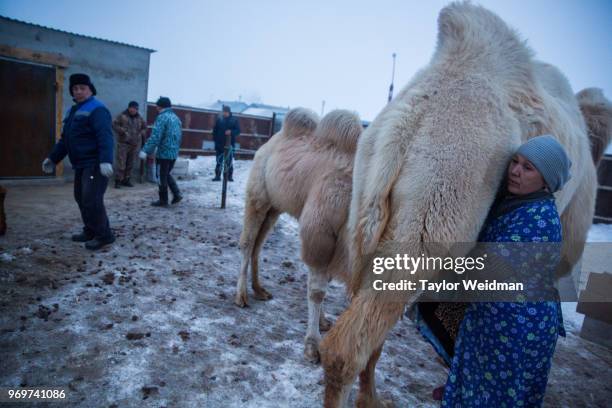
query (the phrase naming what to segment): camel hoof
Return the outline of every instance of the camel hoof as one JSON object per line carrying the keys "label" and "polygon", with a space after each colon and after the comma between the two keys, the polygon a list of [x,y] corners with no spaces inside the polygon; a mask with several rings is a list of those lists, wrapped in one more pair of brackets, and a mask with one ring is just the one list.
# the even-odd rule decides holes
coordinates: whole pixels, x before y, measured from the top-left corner
{"label": "camel hoof", "polygon": [[379,407],[384,408],[394,408],[395,406],[395,405],[391,399],[381,399],[377,401]]}
{"label": "camel hoof", "polygon": [[267,301],[273,298],[273,296],[263,288],[259,287],[261,288],[254,289],[254,295],[255,299],[262,301]]}
{"label": "camel hoof", "polygon": [[248,295],[245,293],[237,293],[235,298],[234,303],[238,306],[242,308],[248,307]]}
{"label": "camel hoof", "polygon": [[320,361],[319,342],[312,338],[308,338],[305,342],[304,356],[310,363],[314,364],[318,364]]}
{"label": "camel hoof", "polygon": [[333,324],[332,321],[322,316],[319,323],[319,330],[322,332],[326,332],[330,330]]}
{"label": "camel hoof", "polygon": [[361,408],[394,408],[395,406],[392,400],[388,399],[384,399],[374,398],[370,394],[366,395],[362,394],[359,394],[356,401],[356,407]]}

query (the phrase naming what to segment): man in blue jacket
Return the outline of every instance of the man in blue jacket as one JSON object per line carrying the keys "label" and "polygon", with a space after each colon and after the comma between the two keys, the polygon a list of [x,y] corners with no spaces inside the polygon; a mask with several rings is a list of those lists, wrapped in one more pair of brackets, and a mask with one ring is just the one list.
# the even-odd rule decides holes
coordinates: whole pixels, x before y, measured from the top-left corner
{"label": "man in blue jacket", "polygon": [[215,145],[216,157],[215,177],[212,181],[220,181],[221,172],[223,167],[224,153],[224,148],[226,140],[226,136],[231,136],[231,149],[228,160],[228,181],[233,181],[233,151],[235,147],[237,137],[240,133],[239,120],[232,115],[230,107],[224,104],[222,116],[217,118],[213,131],[213,137]]}
{"label": "man in blue jacket", "polygon": [[53,173],[55,166],[68,156],[75,172],[74,183],[74,196],[80,210],[84,226],[82,233],[71,236],[74,242],[84,242],[87,249],[96,250],[114,242],[115,238],[110,228],[103,200],[109,178],[112,174],[113,149],[112,119],[108,109],[95,97],[96,89],[87,75],[80,73],[71,75],[69,81],[70,93],[75,102],[63,121],[61,138],[55,145],[50,155],[42,163],[43,173]]}

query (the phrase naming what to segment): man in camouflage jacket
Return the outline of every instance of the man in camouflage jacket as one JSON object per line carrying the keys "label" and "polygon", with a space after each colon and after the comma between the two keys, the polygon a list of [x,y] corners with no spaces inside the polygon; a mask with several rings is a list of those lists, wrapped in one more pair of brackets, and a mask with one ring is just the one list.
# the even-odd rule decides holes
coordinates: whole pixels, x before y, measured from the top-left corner
{"label": "man in camouflage jacket", "polygon": [[129,187],[134,187],[130,180],[130,176],[132,172],[134,161],[138,151],[145,136],[147,128],[144,120],[138,112],[139,104],[135,101],[131,101],[127,109],[118,115],[113,122],[113,126],[117,139],[117,145],[115,171],[116,175],[115,180],[115,188],[119,188],[121,185]]}

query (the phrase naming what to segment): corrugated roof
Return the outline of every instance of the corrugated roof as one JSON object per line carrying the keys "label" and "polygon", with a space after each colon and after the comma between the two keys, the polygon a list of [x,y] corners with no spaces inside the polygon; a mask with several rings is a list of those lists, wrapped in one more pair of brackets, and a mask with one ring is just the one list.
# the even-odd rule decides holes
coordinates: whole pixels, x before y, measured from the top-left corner
{"label": "corrugated roof", "polygon": [[284,107],[272,105],[261,103],[253,103],[248,106],[251,108],[255,108],[266,109],[272,111],[276,113],[287,112],[291,109],[288,107]]}
{"label": "corrugated roof", "polygon": [[16,19],[1,15],[0,14],[0,18],[10,21],[28,25],[36,27],[54,31],[72,35],[85,38],[103,41],[119,45],[131,47],[145,50],[151,52],[156,52],[156,50],[150,49],[145,47],[133,45],[116,41],[101,38],[80,34],[58,29],[45,26]]}
{"label": "corrugated roof", "polygon": [[218,101],[212,104],[213,105],[208,106],[208,108],[216,110],[221,110],[224,104],[225,105],[230,106],[232,112],[236,113],[240,113],[244,111],[244,110],[248,108],[249,104],[239,101],[230,101],[216,100]]}
{"label": "corrugated roof", "polygon": [[285,113],[290,109],[288,108],[282,107],[260,103],[248,103],[240,101],[232,101],[216,100],[218,101],[208,106],[208,108],[217,110],[221,110],[223,105],[227,105],[231,107],[232,112],[242,112],[247,113],[247,111],[253,111],[257,110],[266,111],[266,115],[272,116],[272,113]]}

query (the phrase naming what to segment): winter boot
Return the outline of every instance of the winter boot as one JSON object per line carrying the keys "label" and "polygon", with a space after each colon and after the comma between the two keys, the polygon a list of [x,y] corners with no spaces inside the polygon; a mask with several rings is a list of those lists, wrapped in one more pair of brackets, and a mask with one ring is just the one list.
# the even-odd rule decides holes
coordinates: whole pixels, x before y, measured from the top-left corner
{"label": "winter boot", "polygon": [[211,180],[214,181],[221,181],[221,169],[220,165],[217,165],[215,168],[215,177]]}
{"label": "winter boot", "polygon": [[87,242],[95,238],[93,234],[89,234],[84,231],[80,233],[72,235],[71,239],[75,242]]}
{"label": "winter boot", "polygon": [[119,189],[121,185],[121,181],[119,179],[115,179],[115,183],[114,187],[117,189]]}
{"label": "winter boot", "polygon": [[432,398],[436,401],[442,401],[442,400],[444,396],[445,386],[441,386],[436,388],[432,391]]}
{"label": "winter boot", "polygon": [[110,235],[109,237],[105,238],[95,238],[85,243],[85,248],[91,250],[96,250],[100,249],[105,246],[111,244],[115,241],[115,239],[114,235]]}
{"label": "winter boot", "polygon": [[123,186],[129,187],[133,187],[135,186],[131,183],[130,178],[127,178],[125,179],[121,182],[122,187]]}
{"label": "winter boot", "polygon": [[158,207],[168,207],[168,195],[167,190],[165,193],[159,192],[159,200],[155,201],[151,203],[151,206]]}
{"label": "winter boot", "polygon": [[171,202],[171,204],[176,204],[180,202],[183,198],[184,197],[180,194],[174,196]]}

